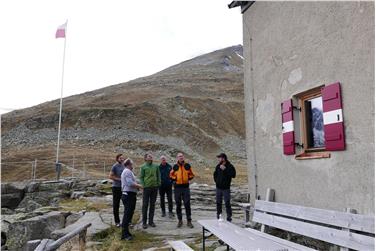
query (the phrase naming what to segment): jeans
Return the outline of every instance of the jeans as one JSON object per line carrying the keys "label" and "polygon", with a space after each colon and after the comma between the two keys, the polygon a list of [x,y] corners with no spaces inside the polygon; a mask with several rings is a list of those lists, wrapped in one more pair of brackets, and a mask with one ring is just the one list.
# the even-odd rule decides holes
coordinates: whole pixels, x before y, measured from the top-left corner
{"label": "jeans", "polygon": [[123,194],[122,196],[122,200],[124,207],[124,212],[122,224],[122,238],[125,238],[131,235],[129,231],[129,224],[131,223],[135,208],[136,204],[137,197],[135,192],[127,192],[127,195]]}
{"label": "jeans", "polygon": [[165,187],[161,186],[159,189],[160,198],[160,202],[162,213],[165,213],[165,194],[167,195],[168,205],[168,209],[171,214],[173,209],[172,194],[172,186],[169,186]]}
{"label": "jeans", "polygon": [[189,187],[175,187],[174,191],[176,206],[176,211],[178,219],[180,222],[182,219],[182,211],[181,206],[182,208],[182,203],[181,201],[183,200],[186,213],[187,220],[190,221],[191,221],[191,216],[190,197],[190,191]]}
{"label": "jeans", "polygon": [[222,214],[222,199],[224,199],[226,209],[227,219],[229,221],[233,220],[232,219],[232,212],[230,199],[231,199],[230,189],[222,189],[216,188],[216,196],[217,214],[217,218],[219,218],[219,215]]}
{"label": "jeans", "polygon": [[147,187],[149,188],[144,188],[143,195],[142,215],[142,220],[144,225],[145,223],[146,225],[148,217],[147,216],[149,205],[150,202],[149,217],[149,224],[153,223],[154,213],[155,209],[155,205],[157,197],[158,191],[158,187]]}
{"label": "jeans", "polygon": [[112,187],[113,201],[113,212],[115,224],[116,224],[120,223],[119,210],[120,205],[120,201],[122,197],[122,192],[120,187]]}

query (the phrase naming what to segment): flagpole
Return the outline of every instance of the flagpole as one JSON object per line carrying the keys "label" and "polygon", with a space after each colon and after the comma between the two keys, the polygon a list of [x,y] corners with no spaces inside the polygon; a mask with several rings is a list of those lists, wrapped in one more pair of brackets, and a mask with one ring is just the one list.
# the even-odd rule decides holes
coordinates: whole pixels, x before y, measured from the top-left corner
{"label": "flagpole", "polygon": [[67,31],[67,27],[65,28],[64,45],[63,56],[62,71],[61,90],[60,104],[59,113],[58,135],[57,143],[56,158],[56,164],[57,180],[61,179],[60,178],[60,174],[61,168],[59,161],[59,154],[60,138],[61,124],[62,110],[63,92],[64,75],[65,59],[66,43]]}

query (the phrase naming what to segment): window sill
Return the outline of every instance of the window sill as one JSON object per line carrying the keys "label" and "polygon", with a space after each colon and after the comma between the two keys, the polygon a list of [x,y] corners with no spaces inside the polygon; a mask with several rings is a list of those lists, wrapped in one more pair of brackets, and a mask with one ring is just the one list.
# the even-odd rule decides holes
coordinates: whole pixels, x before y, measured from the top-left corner
{"label": "window sill", "polygon": [[330,158],[331,155],[330,152],[305,152],[301,154],[295,156],[295,159],[299,160],[312,159]]}

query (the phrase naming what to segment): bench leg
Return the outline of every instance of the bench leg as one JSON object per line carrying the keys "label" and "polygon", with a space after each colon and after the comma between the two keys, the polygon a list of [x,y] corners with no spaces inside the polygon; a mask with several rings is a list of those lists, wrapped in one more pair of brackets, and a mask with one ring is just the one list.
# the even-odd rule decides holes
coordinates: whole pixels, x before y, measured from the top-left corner
{"label": "bench leg", "polygon": [[229,251],[229,245],[227,245],[227,249],[225,250]]}
{"label": "bench leg", "polygon": [[205,229],[203,226],[203,233],[202,231],[203,235],[203,251],[205,251]]}

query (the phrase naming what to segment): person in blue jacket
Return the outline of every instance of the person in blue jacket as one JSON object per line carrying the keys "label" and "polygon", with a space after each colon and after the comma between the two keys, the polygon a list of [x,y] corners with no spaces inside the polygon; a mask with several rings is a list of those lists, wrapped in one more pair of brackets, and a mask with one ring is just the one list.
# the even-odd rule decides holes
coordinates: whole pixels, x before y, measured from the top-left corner
{"label": "person in blue jacket", "polygon": [[169,213],[169,217],[174,217],[173,211],[172,192],[172,181],[169,176],[172,167],[168,162],[167,164],[167,159],[164,155],[160,157],[161,162],[160,166],[159,166],[161,178],[161,185],[159,189],[160,198],[160,202],[162,213],[162,217],[166,217],[165,200],[165,195],[167,195],[168,207]]}

